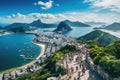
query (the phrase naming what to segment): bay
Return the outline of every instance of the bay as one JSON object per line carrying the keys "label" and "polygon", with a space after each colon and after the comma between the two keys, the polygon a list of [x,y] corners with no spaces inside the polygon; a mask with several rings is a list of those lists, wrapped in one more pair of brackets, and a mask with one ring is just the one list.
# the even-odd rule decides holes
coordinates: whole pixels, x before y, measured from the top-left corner
{"label": "bay", "polygon": [[33,35],[23,34],[8,34],[10,35],[0,36],[0,71],[6,70],[12,68],[21,66],[30,62],[31,61],[33,60],[31,59],[27,60],[26,58],[25,60],[25,56],[27,58],[33,58],[33,59],[37,57],[39,54],[41,50],[42,49],[38,46],[32,43],[32,39],[36,36]]}
{"label": "bay", "polygon": [[[42,49],[38,46],[32,43],[32,39],[36,36],[32,35],[24,34],[10,34],[8,35],[0,36],[0,71],[6,70],[9,69],[16,67],[18,67],[28,63],[32,61],[32,59],[30,60],[26,60],[24,57],[24,56],[29,58],[33,58],[33,59],[37,57],[39,54],[41,50]],[[68,36],[71,36],[77,38],[86,34],[94,30],[93,28],[96,27],[96,26],[92,27],[72,27],[72,29],[74,30],[63,33],[64,34]],[[103,30],[101,31],[107,32],[111,34],[120,38],[120,31],[116,32],[107,30]],[[43,29],[38,30],[38,33],[43,34],[41,33],[52,31],[56,28],[45,28]]]}

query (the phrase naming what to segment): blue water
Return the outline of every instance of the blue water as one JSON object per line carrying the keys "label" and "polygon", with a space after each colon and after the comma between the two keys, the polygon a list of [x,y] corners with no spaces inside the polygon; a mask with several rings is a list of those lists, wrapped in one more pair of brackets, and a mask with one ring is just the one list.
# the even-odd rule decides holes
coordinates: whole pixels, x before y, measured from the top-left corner
{"label": "blue water", "polygon": [[[11,35],[0,36],[0,71],[1,71],[12,68],[23,65],[30,62],[31,61],[33,60],[27,60],[25,59],[21,56],[19,55],[26,55],[24,56],[29,58],[30,57],[35,58],[40,54],[38,53],[42,50],[39,48],[40,47],[32,43],[32,39],[36,36],[25,34],[9,34]],[[76,38],[84,35],[92,31],[93,31],[93,27],[72,27],[73,30],[68,32],[66,32],[63,34],[74,37]],[[112,34],[118,37],[120,37],[120,32],[115,32],[106,30],[104,31]],[[50,28],[46,29],[42,29],[41,31],[41,28],[38,32],[38,33],[42,33],[47,30],[53,31],[56,28]]]}
{"label": "blue water", "polygon": [[9,34],[11,35],[0,36],[0,71],[1,71],[12,68],[24,65],[25,64],[33,60],[28,59],[30,60],[28,60],[21,56],[23,56],[23,55],[28,58],[36,58],[39,54],[41,49],[40,48],[40,47],[32,43],[32,39],[36,36],[32,35],[22,34]]}
{"label": "blue water", "polygon": [[[93,31],[93,27],[72,27],[72,30],[67,32],[63,33],[64,35],[71,36],[77,38],[86,34],[92,31]],[[41,28],[38,32],[38,33],[42,33],[47,30],[50,31],[52,31],[56,29],[54,28],[47,28],[43,29],[41,31]]]}
{"label": "blue water", "polygon": [[92,31],[93,31],[93,27],[72,27],[73,30],[72,30],[68,32],[63,33],[63,34],[77,38],[86,34]]}
{"label": "blue water", "polygon": [[[97,25],[96,25],[92,27],[72,27],[73,30],[63,33],[64,35],[71,36],[77,38],[82,36],[88,33],[89,33],[95,29],[92,28],[97,27],[99,26]],[[115,31],[105,30],[103,29],[102,31],[109,33],[115,36],[120,38],[120,31],[116,31],[115,33]],[[50,31],[52,31],[56,28],[44,28],[46,29],[39,30],[38,33],[42,33],[47,30]]]}

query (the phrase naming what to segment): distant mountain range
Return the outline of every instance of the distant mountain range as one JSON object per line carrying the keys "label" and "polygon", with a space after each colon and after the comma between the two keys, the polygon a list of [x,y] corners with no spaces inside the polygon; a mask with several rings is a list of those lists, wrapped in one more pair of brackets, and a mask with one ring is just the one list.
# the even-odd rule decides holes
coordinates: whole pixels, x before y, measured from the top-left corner
{"label": "distant mountain range", "polygon": [[7,30],[9,30],[15,28],[22,27],[20,26],[28,27],[28,24],[26,23],[14,23],[9,25],[8,25],[4,28]]}
{"label": "distant mountain range", "polygon": [[34,22],[27,24],[29,23],[14,23],[9,25],[5,27],[7,29],[19,27],[21,26],[30,27],[43,28],[50,28],[57,27],[57,25],[55,24],[50,24],[42,23],[41,20],[35,20],[37,21],[32,21]]}
{"label": "distant mountain range", "polygon": [[105,29],[112,30],[116,30],[114,31],[120,30],[120,23],[116,23],[116,22],[112,24],[105,27]]}
{"label": "distant mountain range", "polygon": [[26,32],[27,31],[35,30],[37,28],[28,27],[22,26],[18,26],[20,27],[15,27],[8,30],[6,31],[11,31],[17,33],[17,32],[22,33]]}
{"label": "distant mountain range", "polygon": [[85,22],[85,24],[92,25],[106,25],[106,23],[102,22]]}
{"label": "distant mountain range", "polygon": [[63,22],[60,22],[58,26],[54,31],[55,32],[61,32],[61,33],[72,30],[72,29],[65,21],[61,21]]}
{"label": "distant mountain range", "polygon": [[50,24],[42,23],[41,20],[36,20],[38,21],[34,21],[31,23],[27,25],[39,28],[53,28],[57,27],[57,24]]}
{"label": "distant mountain range", "polygon": [[[32,21],[34,22],[27,24],[29,23],[15,23],[8,25],[5,27],[6,29],[15,28],[21,26],[30,27],[30,26],[38,28],[53,28],[57,27],[58,24],[49,24],[41,22],[41,20],[35,20],[37,21]],[[73,26],[78,27],[90,27],[90,25],[85,24],[81,22],[74,22],[67,20],[63,21],[65,22],[70,26],[71,26],[75,27]]]}
{"label": "distant mountain range", "polygon": [[96,31],[93,31],[83,36],[78,38],[78,40],[85,40],[83,41],[91,40],[95,41],[101,44],[102,45],[106,45],[110,44],[114,42],[118,39],[120,39],[110,34],[99,30],[94,30]]}
{"label": "distant mountain range", "polygon": [[23,32],[35,29],[40,28],[53,28],[57,26],[56,24],[49,24],[43,23],[39,20],[35,20],[37,21],[32,21],[34,22],[27,24],[29,23],[15,23],[8,25],[3,29],[6,29],[7,31],[18,32]]}
{"label": "distant mountain range", "polygon": [[[55,27],[59,26],[59,24],[54,24],[56,23],[52,24],[49,24],[41,22],[41,20],[35,20],[37,21],[33,21],[32,23],[15,23],[5,26],[4,29],[8,31],[14,31],[12,32],[20,31],[24,32],[30,30],[38,28],[57,28]],[[64,23],[70,26],[68,27],[72,26],[70,27],[90,27],[90,25],[85,24],[81,22],[74,22],[67,20],[63,21],[62,22],[66,22]],[[65,28],[61,27],[61,29],[63,29]],[[65,31],[67,31],[66,28]],[[60,31],[60,26],[59,28]],[[61,26],[63,25],[60,25]],[[23,29],[23,27],[24,27],[24,28]],[[62,30],[62,31],[63,31],[64,30]],[[61,22],[60,22],[60,23],[61,23]]]}
{"label": "distant mountain range", "polygon": [[113,23],[107,26],[97,27],[93,28],[96,29],[105,29],[109,30],[118,31],[120,30],[120,23],[114,22],[116,23]]}
{"label": "distant mountain range", "polygon": [[69,20],[65,20],[64,22],[65,22],[69,25],[73,27],[92,27],[89,25],[81,22],[75,21],[77,22],[73,22]]}

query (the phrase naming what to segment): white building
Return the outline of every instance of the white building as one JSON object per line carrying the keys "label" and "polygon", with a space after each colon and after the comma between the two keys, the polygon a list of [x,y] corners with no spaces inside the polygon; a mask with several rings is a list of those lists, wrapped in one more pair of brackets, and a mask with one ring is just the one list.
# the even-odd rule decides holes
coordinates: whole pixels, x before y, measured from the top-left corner
{"label": "white building", "polygon": [[0,74],[0,80],[4,79],[3,78],[3,74]]}

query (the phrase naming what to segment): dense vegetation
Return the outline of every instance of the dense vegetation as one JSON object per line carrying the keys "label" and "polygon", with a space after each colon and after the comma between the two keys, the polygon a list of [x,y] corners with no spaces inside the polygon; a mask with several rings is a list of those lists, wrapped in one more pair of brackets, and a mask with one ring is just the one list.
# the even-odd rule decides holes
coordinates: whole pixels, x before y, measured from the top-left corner
{"label": "dense vegetation", "polygon": [[92,41],[88,41],[89,45],[90,43],[89,49],[90,55],[96,65],[99,65],[112,76],[115,77],[120,77],[120,40],[115,42],[113,43],[115,44],[111,44],[104,47],[99,45],[99,44]]}
{"label": "dense vegetation", "polygon": [[21,26],[20,27],[12,28],[7,31],[9,31],[16,32],[14,33],[20,32],[20,33],[32,30],[35,30],[29,27]]}
{"label": "dense vegetation", "polygon": [[99,44],[103,45],[107,45],[112,43],[116,41],[118,38],[110,34],[99,30],[94,30],[96,31],[93,31],[77,39],[80,40],[87,41],[88,40],[92,40],[99,43]]}
{"label": "dense vegetation", "polygon": [[62,48],[56,52],[55,53],[52,57],[51,56],[45,68],[42,69],[37,71],[38,72],[32,73],[30,73],[22,76],[16,79],[17,80],[47,80],[48,77],[53,76],[58,76],[58,74],[61,74],[59,73],[64,74],[65,68],[62,66],[61,65],[56,73],[55,68],[56,66],[55,65],[57,61],[58,60],[62,58],[64,56],[66,56],[64,55],[70,52],[74,52],[77,51],[76,47],[75,46],[67,45],[66,46]]}

